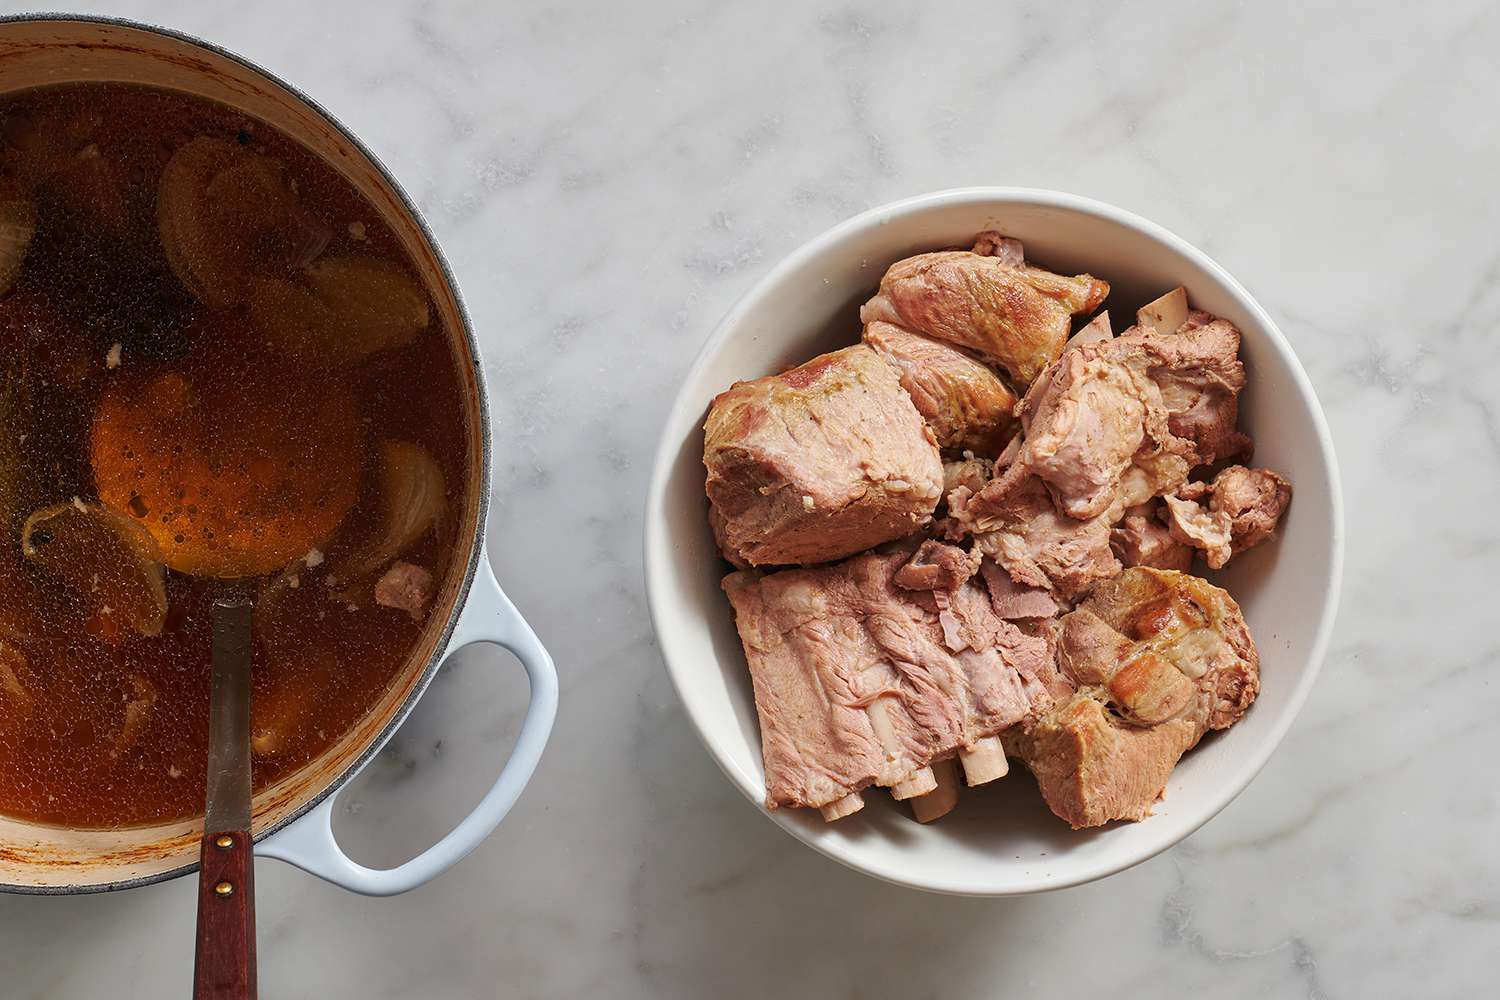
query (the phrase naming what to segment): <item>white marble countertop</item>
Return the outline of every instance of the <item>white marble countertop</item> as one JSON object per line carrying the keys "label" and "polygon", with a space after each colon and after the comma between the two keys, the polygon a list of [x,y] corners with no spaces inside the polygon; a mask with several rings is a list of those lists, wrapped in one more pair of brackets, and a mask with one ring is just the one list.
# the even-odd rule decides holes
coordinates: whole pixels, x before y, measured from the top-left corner
{"label": "white marble countertop", "polygon": [[[758,4],[210,3],[146,0],[89,5],[213,38],[309,91],[367,140],[417,198],[452,261],[481,335],[495,399],[497,501],[490,535],[500,578],[553,651],[563,676],[563,701],[552,745],[531,787],[497,835],[448,876],[403,897],[366,900],[266,860],[257,866],[262,994],[268,997],[1074,996],[1091,987],[1131,996],[1474,996],[1493,990],[1492,952],[1500,916],[1500,783],[1494,779],[1497,641],[1487,633],[1500,499],[1500,258],[1500,136],[1494,115],[1500,11],[1483,2],[1350,8],[1305,3],[1095,6],[1062,14],[1049,4],[787,5],[769,19]],[[1334,645],[1312,698],[1271,764],[1236,802],[1178,848],[1103,883],[1039,897],[993,901],[938,898],[882,885],[819,857],[765,821],[721,776],[690,730],[661,665],[644,604],[639,537],[649,459],[674,386],[728,304],[796,244],[860,209],[925,190],[987,182],[1055,187],[1112,201],[1161,222],[1215,255],[1269,307],[1307,366],[1334,428],[1349,505],[1347,585]],[[346,798],[339,830],[363,861],[389,864],[422,848],[474,801],[507,747],[524,687],[479,654],[444,672],[390,749]],[[8,999],[187,995],[195,885],[181,880],[126,893],[74,898],[0,897],[0,990]]]}

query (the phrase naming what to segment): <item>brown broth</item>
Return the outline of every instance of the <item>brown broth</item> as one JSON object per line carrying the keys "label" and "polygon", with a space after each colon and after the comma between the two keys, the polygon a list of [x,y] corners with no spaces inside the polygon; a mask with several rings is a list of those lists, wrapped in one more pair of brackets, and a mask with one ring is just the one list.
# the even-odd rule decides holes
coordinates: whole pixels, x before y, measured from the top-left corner
{"label": "brown broth", "polygon": [[[327,585],[327,573],[377,532],[373,448],[382,438],[417,442],[437,461],[447,486],[447,511],[434,530],[400,556],[433,572],[435,593],[458,568],[451,565],[469,449],[460,377],[437,316],[410,342],[340,368],[268,350],[243,306],[204,306],[178,277],[162,248],[156,202],[163,169],[175,151],[195,136],[220,136],[282,163],[302,206],[332,233],[318,260],[354,253],[396,261],[415,274],[375,211],[334,170],[268,125],[201,98],[133,86],[79,83],[0,97],[0,170],[11,171],[41,121],[63,150],[66,169],[9,182],[37,205],[36,230],[18,277],[0,304],[0,755],[0,813],[30,821],[76,827],[117,827],[163,822],[202,813],[208,710],[210,608],[218,581],[168,571],[168,613],[160,636],[140,636],[99,608],[97,600],[33,564],[21,552],[22,521],[40,507],[101,497],[90,456],[90,431],[102,397],[143,380],[179,377],[196,386],[251,385],[237,396],[245,410],[224,426],[297,423],[334,392],[349,391],[358,409],[357,501],[331,537],[318,542],[327,563],[299,569],[297,589],[281,587],[273,613],[258,613],[252,727],[280,724],[283,737],[276,751],[252,758],[257,790],[306,765],[361,719],[393,680],[415,647],[422,627],[405,612],[374,604],[372,583]],[[306,491],[274,499],[283,509],[322,495],[318,469],[302,462]],[[265,596],[275,573],[251,583]],[[115,344],[122,346],[118,368],[107,361]],[[155,512],[130,510],[141,521]]]}

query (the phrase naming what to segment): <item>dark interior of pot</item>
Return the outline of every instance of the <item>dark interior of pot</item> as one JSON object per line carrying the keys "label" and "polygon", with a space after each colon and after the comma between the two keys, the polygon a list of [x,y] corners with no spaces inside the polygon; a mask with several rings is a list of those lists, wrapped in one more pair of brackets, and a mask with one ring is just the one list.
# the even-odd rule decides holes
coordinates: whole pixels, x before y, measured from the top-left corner
{"label": "dark interior of pot", "polygon": [[[459,301],[438,254],[401,195],[356,144],[297,95],[235,59],[170,36],[125,25],[70,20],[31,20],[0,23],[0,98],[35,88],[82,82],[133,84],[207,98],[270,125],[318,157],[358,191],[378,225],[395,240],[431,305],[429,336],[443,336],[462,413],[456,417],[460,476],[449,478],[446,490],[454,530],[433,573],[433,593],[398,670],[361,715],[313,756],[256,791],[253,825],[258,834],[284,823],[338,783],[402,718],[428,680],[460,605],[478,548],[484,493],[486,445],[482,396],[476,359]],[[0,811],[0,887],[43,892],[109,887],[162,877],[195,865],[201,821],[197,816],[144,825],[99,828],[8,817]],[[25,769],[27,760],[2,759],[0,767]]]}

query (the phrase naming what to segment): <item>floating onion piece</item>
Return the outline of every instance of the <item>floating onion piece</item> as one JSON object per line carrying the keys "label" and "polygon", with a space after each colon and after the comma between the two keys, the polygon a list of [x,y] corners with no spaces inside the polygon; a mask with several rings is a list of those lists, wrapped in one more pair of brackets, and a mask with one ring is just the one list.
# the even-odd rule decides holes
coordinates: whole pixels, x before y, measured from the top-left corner
{"label": "floating onion piece", "polygon": [[21,183],[12,177],[0,177],[0,296],[8,292],[19,274],[37,227],[37,213],[35,203]]}
{"label": "floating onion piece", "polygon": [[53,199],[75,218],[83,221],[116,239],[124,238],[131,224],[131,205],[126,190],[124,172],[120,163],[104,156],[99,145],[91,143],[76,152],[62,170],[52,177],[41,190],[42,197]]}
{"label": "floating onion piece", "polygon": [[335,364],[350,364],[377,353],[403,347],[429,326],[430,317],[427,296],[403,267],[393,262],[368,256],[339,256],[313,262],[295,280],[276,278],[258,280],[248,302],[251,317],[267,343],[286,355]]}
{"label": "floating onion piece", "polygon": [[0,638],[0,696],[8,700],[23,712],[29,712],[34,702],[34,697],[22,678],[29,675],[29,664],[24,654],[12,644]]}
{"label": "floating onion piece", "polygon": [[157,700],[157,689],[148,679],[139,674],[131,674],[129,678],[131,693],[126,703],[121,728],[113,741],[110,756],[117,759],[133,746],[148,723]]}
{"label": "floating onion piece", "polygon": [[207,306],[231,307],[248,297],[257,272],[283,267],[289,271],[314,259],[326,245],[332,230],[316,222],[299,204],[280,162],[234,142],[210,137],[197,137],[179,148],[164,168],[158,194],[158,223],[163,247],[172,270],[192,294]]}
{"label": "floating onion piece", "polygon": [[381,571],[440,524],[447,506],[446,486],[441,469],[429,453],[418,444],[396,440],[383,440],[376,445],[376,464],[378,499],[377,528],[369,545],[333,571],[339,581],[354,584]]}
{"label": "floating onion piece", "polygon": [[0,140],[3,144],[2,163],[25,183],[33,187],[41,185],[68,167],[71,161],[103,132],[104,116],[96,109],[88,109],[62,119],[28,113],[9,115],[0,129]]}
{"label": "floating onion piece", "polygon": [[167,603],[161,550],[149,533],[127,515],[100,504],[76,500],[39,510],[26,519],[22,534],[23,556],[84,598],[96,613],[110,609],[142,636],[160,635],[166,618]]}

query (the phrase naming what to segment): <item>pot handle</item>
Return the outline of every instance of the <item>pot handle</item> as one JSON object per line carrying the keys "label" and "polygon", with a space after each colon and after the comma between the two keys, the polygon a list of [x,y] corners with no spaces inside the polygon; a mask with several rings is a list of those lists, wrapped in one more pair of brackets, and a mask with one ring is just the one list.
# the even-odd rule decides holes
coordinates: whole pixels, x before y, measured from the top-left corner
{"label": "pot handle", "polygon": [[558,702],[558,681],[553,661],[527,623],[501,589],[483,551],[465,608],[445,656],[474,643],[493,643],[508,649],[519,659],[529,678],[530,702],[512,753],[497,780],[470,814],[437,843],[409,861],[391,869],[371,869],[354,862],[340,849],[332,829],[333,811],[339,792],[329,795],[305,815],[256,846],[256,855],[282,860],[348,890],[372,896],[386,896],[404,892],[433,879],[472,852],[500,823],[532,776],[553,726]]}

